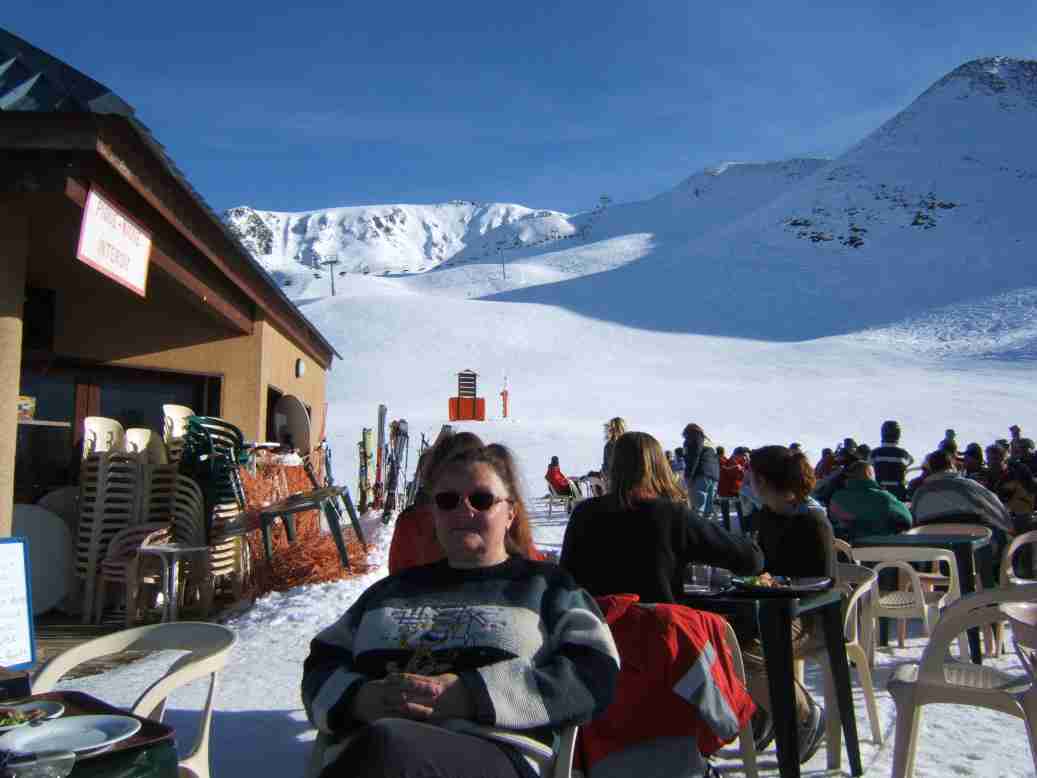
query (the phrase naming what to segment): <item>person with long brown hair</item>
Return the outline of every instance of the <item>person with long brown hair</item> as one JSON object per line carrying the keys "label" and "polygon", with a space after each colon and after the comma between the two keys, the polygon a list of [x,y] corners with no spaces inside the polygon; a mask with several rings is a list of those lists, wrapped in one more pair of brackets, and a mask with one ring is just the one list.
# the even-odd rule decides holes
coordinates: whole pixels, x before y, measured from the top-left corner
{"label": "person with long brown hair", "polygon": [[637,594],[643,602],[675,603],[683,592],[684,570],[688,563],[699,562],[732,570],[737,574],[753,575],[762,569],[762,552],[749,538],[732,534],[716,524],[694,515],[687,505],[685,492],[666,460],[661,445],[653,436],[642,432],[627,432],[615,442],[608,494],[578,503],[567,525],[559,564],[572,574],[577,583],[596,596],[623,593]]}
{"label": "person with long brown hair", "polygon": [[[779,445],[770,445],[753,450],[750,455],[750,476],[753,492],[762,507],[753,513],[753,521],[764,556],[764,567],[769,575],[800,577],[835,577],[834,532],[823,507],[809,496],[816,483],[814,471],[804,453]],[[767,676],[761,641],[757,637],[740,635],[748,688],[759,709],[753,723],[758,747],[765,746],[773,732],[773,724],[768,713],[771,709]],[[805,762],[816,751],[824,735],[824,712],[798,681],[795,686],[795,705],[799,725],[800,761]],[[792,621],[792,648],[794,659],[819,651],[823,646],[822,629],[815,618],[809,616]]]}
{"label": "person with long brown hair", "polygon": [[[389,551],[389,574],[395,574],[409,567],[437,562],[445,557],[445,551],[436,536],[432,500],[428,485],[432,482],[445,463],[465,452],[485,448],[483,441],[474,433],[463,431],[444,435],[423,457],[424,462],[419,462],[422,486],[415,498],[415,503],[402,512],[396,519]],[[536,560],[543,560],[544,556],[535,546],[527,524],[527,530],[522,536],[529,544],[523,547],[523,555]]]}
{"label": "person with long brown hair", "polygon": [[533,778],[537,773],[527,760],[546,744],[550,748],[561,727],[582,724],[601,714],[613,699],[620,663],[614,641],[595,601],[557,565],[528,559],[530,528],[514,457],[506,447],[494,444],[457,452],[431,468],[428,482],[437,537],[446,559],[388,576],[368,588],[336,623],[316,635],[305,663],[301,691],[309,721],[338,741],[327,750],[321,777],[394,778],[434,775],[444,778]]}

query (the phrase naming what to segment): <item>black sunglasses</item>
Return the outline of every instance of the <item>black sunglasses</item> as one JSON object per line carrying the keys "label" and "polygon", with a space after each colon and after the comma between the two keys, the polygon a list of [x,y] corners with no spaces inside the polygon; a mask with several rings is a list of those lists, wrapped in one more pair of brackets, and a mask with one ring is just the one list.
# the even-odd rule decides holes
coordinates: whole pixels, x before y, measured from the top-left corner
{"label": "black sunglasses", "polygon": [[457,508],[464,498],[471,508],[478,511],[486,511],[501,502],[512,502],[509,498],[498,497],[487,491],[475,491],[465,496],[456,491],[445,491],[434,494],[434,502],[439,509],[447,511]]}

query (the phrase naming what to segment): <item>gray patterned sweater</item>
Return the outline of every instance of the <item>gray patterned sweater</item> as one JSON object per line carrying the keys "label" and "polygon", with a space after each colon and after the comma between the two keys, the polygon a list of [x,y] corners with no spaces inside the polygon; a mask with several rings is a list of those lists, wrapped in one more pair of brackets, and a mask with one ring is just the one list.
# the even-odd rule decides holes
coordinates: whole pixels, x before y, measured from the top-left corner
{"label": "gray patterned sweater", "polygon": [[593,599],[575,584],[571,576],[556,565],[514,557],[492,568],[452,569],[444,562],[409,569],[371,585],[340,620],[317,635],[303,667],[302,698],[311,723],[323,732],[344,734],[361,725],[351,715],[352,700],[362,684],[397,670],[430,674],[456,672],[474,703],[476,724],[518,731],[549,742],[550,734],[565,724],[586,722],[603,711],[612,699],[619,671],[619,658],[612,636]]}

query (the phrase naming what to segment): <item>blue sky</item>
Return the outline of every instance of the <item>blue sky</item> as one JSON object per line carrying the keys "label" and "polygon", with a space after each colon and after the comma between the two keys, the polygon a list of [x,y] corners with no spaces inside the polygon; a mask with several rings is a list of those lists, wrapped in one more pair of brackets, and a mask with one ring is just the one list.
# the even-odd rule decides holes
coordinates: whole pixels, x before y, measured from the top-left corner
{"label": "blue sky", "polygon": [[35,0],[4,9],[1,25],[109,86],[133,106],[200,192],[218,210],[243,203],[270,210],[297,211],[344,205],[460,199],[519,202],[533,207],[575,211],[592,207],[603,193],[622,203],[655,195],[704,167],[726,161],[838,154],[889,118],[945,73],[973,57],[999,54],[1037,59],[1037,2],[800,2],[733,2],[725,6],[665,0],[528,0],[522,3],[412,0],[347,2],[186,1],[162,6],[124,1],[77,3]]}

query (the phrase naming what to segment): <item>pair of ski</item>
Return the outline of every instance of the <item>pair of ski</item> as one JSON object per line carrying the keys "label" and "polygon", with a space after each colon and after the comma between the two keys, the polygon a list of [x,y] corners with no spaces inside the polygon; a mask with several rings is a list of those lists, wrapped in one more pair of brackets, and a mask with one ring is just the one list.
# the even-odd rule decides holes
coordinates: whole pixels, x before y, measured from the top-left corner
{"label": "pair of ski", "polygon": [[[372,444],[373,435],[371,429],[365,428],[359,446],[360,471],[359,476],[360,510],[363,514],[369,507],[382,511],[382,522],[388,524],[399,504],[401,478],[405,481],[409,448],[409,433],[407,420],[401,419],[393,421],[389,426],[388,442],[386,442],[386,429],[387,409],[385,405],[378,405],[378,441],[376,449]],[[370,471],[373,457],[375,470],[373,484]]]}

